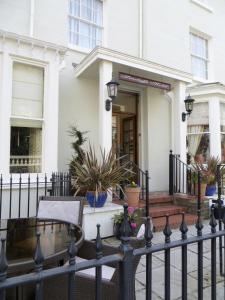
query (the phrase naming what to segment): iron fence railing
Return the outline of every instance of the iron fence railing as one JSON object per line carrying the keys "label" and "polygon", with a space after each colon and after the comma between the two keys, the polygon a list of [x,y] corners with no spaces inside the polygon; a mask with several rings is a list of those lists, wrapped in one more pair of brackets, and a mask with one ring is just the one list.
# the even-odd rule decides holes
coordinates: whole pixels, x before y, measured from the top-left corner
{"label": "iron fence railing", "polygon": [[17,218],[35,216],[40,196],[48,195],[59,196],[66,196],[71,195],[71,177],[69,173],[52,173],[51,176],[43,175],[45,176],[38,175],[34,176],[34,174],[25,176],[25,174],[11,175],[7,178],[3,178],[0,174],[0,219]]}
{"label": "iron fence railing", "polygon": [[191,166],[181,161],[180,156],[172,153],[172,151],[170,151],[169,160],[169,194],[172,195],[175,193],[179,193],[191,195],[197,195],[198,193],[198,172],[192,168],[191,167]]}
{"label": "iron fence railing", "polygon": [[[37,235],[37,244],[34,259],[35,268],[32,273],[11,277],[7,277],[7,272],[8,268],[5,247],[5,240],[1,239],[0,268],[0,300],[6,300],[6,290],[15,287],[25,286],[30,284],[34,284],[35,299],[40,300],[44,299],[44,287],[47,281],[55,277],[68,276],[67,285],[62,286],[67,292],[67,296],[65,299],[74,300],[75,291],[80,288],[76,283],[76,273],[81,270],[93,268],[96,268],[95,279],[95,295],[93,295],[93,299],[99,300],[103,299],[102,294],[102,266],[113,263],[119,263],[119,279],[120,300],[135,300],[135,293],[134,278],[135,275],[132,271],[132,264],[135,257],[145,256],[146,262],[145,276],[146,278],[146,299],[150,300],[154,298],[152,291],[152,284],[154,279],[152,266],[154,253],[164,252],[164,299],[171,300],[171,249],[181,249],[181,281],[180,296],[182,300],[187,300],[188,294],[188,245],[197,244],[197,277],[198,285],[197,296],[199,300],[203,299],[203,255],[204,243],[209,241],[211,245],[211,251],[210,255],[211,259],[210,267],[211,275],[211,300],[217,300],[217,239],[225,236],[225,230],[216,231],[217,224],[213,209],[210,220],[210,232],[203,234],[203,227],[200,213],[198,216],[196,227],[197,229],[196,236],[187,237],[188,229],[185,220],[185,214],[183,214],[182,222],[180,227],[181,239],[171,241],[172,232],[170,228],[169,216],[166,217],[166,224],[163,232],[164,236],[164,242],[160,244],[152,244],[153,235],[149,216],[146,220],[145,229],[145,247],[133,249],[130,244],[130,239],[124,229],[121,243],[117,254],[103,256],[102,251],[102,242],[100,236],[99,224],[96,242],[96,259],[88,260],[84,262],[76,263],[76,248],[73,238],[68,249],[69,258],[69,264],[65,266],[55,267],[48,269],[43,269],[44,258],[43,257],[40,242],[40,234]],[[125,217],[122,225],[126,229],[127,217],[127,206],[125,206]],[[53,284],[52,289],[56,288]],[[47,300],[54,300],[49,298]]]}

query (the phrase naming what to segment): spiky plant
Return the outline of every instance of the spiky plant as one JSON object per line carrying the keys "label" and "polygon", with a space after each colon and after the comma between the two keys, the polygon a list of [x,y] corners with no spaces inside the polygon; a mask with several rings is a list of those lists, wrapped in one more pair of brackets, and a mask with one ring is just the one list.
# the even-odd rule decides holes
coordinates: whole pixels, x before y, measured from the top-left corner
{"label": "spiky plant", "polygon": [[73,163],[75,161],[81,164],[83,163],[83,159],[82,161],[85,152],[84,151],[82,148],[82,147],[87,140],[88,139],[84,136],[87,134],[87,131],[83,131],[78,130],[76,126],[71,126],[69,130],[68,131],[69,135],[75,139],[71,144],[74,151],[71,162],[70,163],[70,170],[72,175],[72,171],[73,173],[71,166]]}
{"label": "spiky plant", "polygon": [[89,145],[88,151],[82,154],[82,158],[83,164],[81,164],[76,160],[72,161],[71,166],[74,182],[74,187],[76,190],[76,194],[80,191],[95,191],[96,194],[103,191],[108,191],[112,188],[118,187],[122,190],[120,183],[124,181],[133,173],[129,166],[129,162],[123,160],[124,157],[117,158],[113,151],[111,150],[107,153],[101,150],[99,160],[97,157],[93,147]]}

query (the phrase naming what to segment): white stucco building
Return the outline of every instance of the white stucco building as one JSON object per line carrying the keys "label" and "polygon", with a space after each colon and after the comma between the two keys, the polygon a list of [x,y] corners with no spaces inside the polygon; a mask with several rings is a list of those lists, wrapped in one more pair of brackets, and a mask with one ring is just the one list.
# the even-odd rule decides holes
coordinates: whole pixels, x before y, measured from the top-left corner
{"label": "white stucco building", "polygon": [[[75,125],[82,131],[88,131],[88,138],[95,146],[110,149],[112,145],[118,150],[122,150],[144,170],[149,169],[151,176],[150,187],[152,191],[168,191],[168,157],[170,149],[181,156],[182,161],[186,160],[186,144],[187,122],[182,122],[181,115],[185,110],[184,105],[185,96],[189,93],[199,102],[195,104],[196,111],[201,112],[201,120],[195,118],[200,115],[193,111],[193,115],[189,120],[189,147],[194,157],[200,150],[201,137],[207,135],[209,147],[204,146],[204,153],[210,152],[215,155],[224,156],[225,112],[225,75],[225,39],[221,32],[225,25],[225,1],[199,0],[175,0],[171,1],[159,0],[69,0],[54,1],[50,0],[1,0],[0,5],[0,171],[4,176],[11,172],[48,173],[59,170],[66,171],[72,153],[68,131],[70,125]],[[105,101],[108,97],[106,85],[112,78],[119,80],[119,94],[110,111],[105,110]]]}

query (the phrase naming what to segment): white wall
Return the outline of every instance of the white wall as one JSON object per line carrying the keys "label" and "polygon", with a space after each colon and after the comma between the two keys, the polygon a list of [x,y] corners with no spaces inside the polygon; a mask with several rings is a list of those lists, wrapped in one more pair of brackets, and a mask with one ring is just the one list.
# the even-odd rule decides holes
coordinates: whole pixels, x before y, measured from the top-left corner
{"label": "white wall", "polygon": [[16,33],[27,35],[29,34],[30,11],[30,0],[1,0],[0,3],[0,29],[13,32]]}
{"label": "white wall", "polygon": [[150,191],[168,191],[168,184],[169,172],[168,168],[169,164],[169,154],[171,138],[170,133],[170,103],[165,96],[162,91],[148,88],[148,98],[146,99],[148,102],[148,148],[149,158],[150,184]]}
{"label": "white wall", "polygon": [[98,138],[98,74],[96,74],[96,80],[83,78],[79,79],[75,78],[72,62],[76,62],[79,58],[76,54],[71,53],[67,56],[66,63],[67,67],[61,71],[60,75],[59,96],[59,159],[58,157],[59,165],[59,170],[67,170],[68,164],[71,158],[72,154],[71,144],[72,140],[69,136],[68,131],[70,125],[76,125],[80,131],[88,131],[87,135],[89,142],[97,147],[99,143]]}

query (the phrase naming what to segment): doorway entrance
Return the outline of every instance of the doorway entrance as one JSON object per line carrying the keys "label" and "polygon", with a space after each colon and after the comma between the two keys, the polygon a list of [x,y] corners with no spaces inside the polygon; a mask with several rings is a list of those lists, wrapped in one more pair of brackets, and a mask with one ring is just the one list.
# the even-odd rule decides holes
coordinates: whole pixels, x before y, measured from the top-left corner
{"label": "doorway entrance", "polygon": [[138,100],[138,94],[119,91],[116,100],[113,104],[112,109],[112,141],[113,149],[117,154],[119,156],[123,155],[127,155],[127,159],[128,159],[138,165],[138,151],[137,136],[137,132]]}

